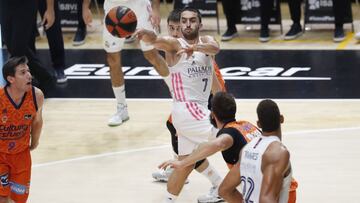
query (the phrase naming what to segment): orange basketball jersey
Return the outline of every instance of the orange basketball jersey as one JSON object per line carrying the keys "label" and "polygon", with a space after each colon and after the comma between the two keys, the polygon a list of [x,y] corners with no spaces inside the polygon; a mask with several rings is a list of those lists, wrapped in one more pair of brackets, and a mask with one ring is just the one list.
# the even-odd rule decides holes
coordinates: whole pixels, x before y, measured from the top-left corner
{"label": "orange basketball jersey", "polygon": [[20,103],[16,105],[9,95],[5,87],[0,89],[0,149],[0,153],[16,154],[28,148],[30,143],[30,134],[32,122],[36,114],[37,106],[34,87],[25,93]]}
{"label": "orange basketball jersey", "polygon": [[213,65],[217,79],[218,79],[221,86],[222,91],[226,91],[225,82],[223,78],[219,68],[215,60],[213,60]]}

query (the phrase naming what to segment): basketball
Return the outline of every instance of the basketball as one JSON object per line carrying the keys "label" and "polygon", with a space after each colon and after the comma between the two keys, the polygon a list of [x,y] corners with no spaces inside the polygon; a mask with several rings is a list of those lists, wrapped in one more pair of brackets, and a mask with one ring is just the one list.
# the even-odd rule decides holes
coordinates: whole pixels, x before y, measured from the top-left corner
{"label": "basketball", "polygon": [[135,30],[137,26],[137,18],[135,14],[130,8],[123,6],[118,6],[113,8],[106,14],[105,21],[106,28],[110,34],[111,33],[114,36],[120,38],[124,38],[130,36]]}

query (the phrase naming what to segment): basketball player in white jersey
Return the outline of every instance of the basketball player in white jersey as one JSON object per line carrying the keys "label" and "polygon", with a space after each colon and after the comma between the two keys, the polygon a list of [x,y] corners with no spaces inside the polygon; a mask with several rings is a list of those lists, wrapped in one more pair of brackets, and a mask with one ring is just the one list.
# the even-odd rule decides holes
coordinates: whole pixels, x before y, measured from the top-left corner
{"label": "basketball player in white jersey", "polygon": [[[110,68],[110,74],[113,91],[117,102],[117,112],[109,119],[108,124],[110,126],[117,126],[129,119],[125,95],[124,74],[122,70],[121,54],[120,53],[125,41],[125,38],[118,38],[111,35],[107,30],[104,22],[103,36],[104,48],[107,53],[107,61]],[[159,9],[160,5],[160,0],[151,0],[151,4],[149,0],[105,0],[104,4],[105,16],[113,7],[120,6],[125,6],[133,10],[137,17],[137,28],[142,28],[152,30],[160,26],[160,13]],[[154,67],[157,71],[164,79],[169,86],[170,84],[169,72],[165,61],[163,58],[153,46],[140,42],[140,46],[144,54],[144,56]],[[83,5],[83,16],[85,24],[90,24],[92,20],[91,13],[89,8],[90,0],[84,0]]]}
{"label": "basketball player in white jersey", "polygon": [[[279,109],[276,103],[271,100],[264,100],[259,103],[257,110],[258,120],[257,124],[263,131],[262,136],[257,137],[250,141],[242,150],[240,156],[240,168],[235,166],[225,178],[219,189],[220,194],[228,203],[242,202],[265,203],[288,203],[289,189],[292,177],[292,171],[290,161],[290,154],[286,147],[281,142],[281,124],[285,119],[280,113]],[[236,188],[240,183],[242,190],[242,195]]]}
{"label": "basketball player in white jersey", "polygon": [[[172,81],[173,97],[172,120],[177,132],[178,138],[178,145],[179,161],[188,155],[201,143],[207,141],[209,137],[214,137],[218,131],[211,125],[209,118],[210,113],[207,107],[211,89],[216,92],[221,90],[220,84],[216,78],[212,64],[212,57],[219,52],[219,45],[213,37],[209,36],[199,36],[199,30],[202,26],[201,21],[201,15],[198,10],[190,8],[184,8],[181,13],[180,25],[181,25],[182,38],[157,37],[152,31],[141,29],[136,32],[137,37],[147,43],[153,45],[158,49],[162,50],[174,57],[176,63],[169,68]],[[175,202],[182,188],[187,177],[195,166],[193,165],[180,169],[175,169],[169,178],[167,186],[167,193],[164,202]],[[221,177],[217,182],[221,183]]]}
{"label": "basketball player in white jersey", "polygon": [[[222,199],[218,194],[217,189],[219,185],[218,180],[221,179],[220,175],[216,169],[210,165],[209,161],[205,158],[195,163],[194,169],[201,174],[207,178],[212,184],[212,186],[207,194],[198,197],[198,203],[214,203],[222,201]],[[169,13],[167,20],[167,25],[169,37],[178,38],[182,37],[180,25],[180,15],[181,9],[175,9]],[[168,120],[167,119],[166,125],[170,132],[171,136],[171,140],[175,158],[176,160],[178,156],[178,138],[176,134],[176,130],[173,125],[171,120],[171,114]],[[167,182],[169,177],[174,169],[170,167],[168,167],[163,170],[162,169],[152,173],[152,177],[156,180],[162,182]],[[171,67],[175,65],[177,61],[176,55],[169,53],[165,52],[165,59],[169,67]]]}

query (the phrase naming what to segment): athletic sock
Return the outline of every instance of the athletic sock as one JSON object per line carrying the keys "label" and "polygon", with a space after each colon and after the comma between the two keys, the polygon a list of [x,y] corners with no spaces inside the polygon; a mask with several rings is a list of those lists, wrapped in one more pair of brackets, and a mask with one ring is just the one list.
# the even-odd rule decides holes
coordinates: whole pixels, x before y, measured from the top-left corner
{"label": "athletic sock", "polygon": [[174,203],[176,200],[178,196],[172,194],[167,191],[166,190],[166,195],[164,200],[163,203]]}
{"label": "athletic sock", "polygon": [[200,173],[202,174],[209,179],[212,184],[212,185],[216,187],[220,185],[222,181],[222,178],[217,170],[209,164],[207,168],[202,172]]}
{"label": "athletic sock", "polygon": [[125,96],[125,87],[123,84],[122,86],[116,87],[112,87],[113,89],[114,94],[117,101],[117,104],[121,104],[126,105]]}

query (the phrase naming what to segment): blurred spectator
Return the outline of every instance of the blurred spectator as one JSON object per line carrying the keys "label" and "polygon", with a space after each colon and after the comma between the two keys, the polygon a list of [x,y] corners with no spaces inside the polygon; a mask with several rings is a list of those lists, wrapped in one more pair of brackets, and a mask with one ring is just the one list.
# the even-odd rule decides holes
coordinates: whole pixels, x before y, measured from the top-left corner
{"label": "blurred spectator", "polygon": [[[61,27],[60,20],[59,11],[59,7],[58,3],[55,3],[54,8],[55,19],[54,23],[52,27],[46,30],[46,34],[49,46],[51,57],[53,67],[55,71],[57,82],[58,83],[64,83],[68,80],[67,79],[64,73],[65,63],[65,57],[64,44]],[[39,11],[42,18],[43,19],[44,19],[44,15],[46,12],[47,5],[46,4],[46,0],[39,0]],[[34,38],[34,42],[35,44],[35,40]]]}
{"label": "blurred spectator", "polygon": [[82,14],[82,10],[83,0],[75,0],[77,1],[78,15],[78,25],[77,30],[74,37],[73,42],[73,46],[79,46],[85,43],[86,33],[87,35],[86,25],[84,22]]}
{"label": "blurred spectator", "polygon": [[291,40],[295,39],[300,36],[303,32],[300,21],[301,19],[301,4],[302,0],[288,0],[288,4],[292,21],[293,21],[293,23],[290,29],[286,34],[284,38],[286,40]]}
{"label": "blurred spectator", "polygon": [[[53,87],[53,74],[47,69],[43,65],[39,60],[34,52],[31,48],[31,41],[35,32],[34,31],[33,27],[36,22],[36,16],[38,5],[38,0],[1,0],[1,15],[2,35],[8,51],[11,57],[17,56],[19,57],[25,55],[29,60],[28,64],[32,74],[36,78],[39,83],[39,86],[45,94],[48,93],[49,88]],[[54,8],[53,10],[54,0],[47,0],[48,9],[44,16],[43,22],[46,29],[49,29],[52,25],[54,21]]]}
{"label": "blurred spectator", "polygon": [[220,39],[223,41],[228,41],[238,36],[236,25],[238,19],[238,15],[240,11],[240,0],[222,0],[223,10],[226,18],[227,24],[227,29]]}
{"label": "blurred spectator", "polygon": [[[335,19],[335,27],[333,40],[336,42],[340,42],[344,40],[345,38],[344,30],[343,29],[344,19],[347,14],[347,6],[351,3],[350,0],[333,0],[333,8]],[[294,39],[296,38],[302,34],[302,30],[300,22],[301,16],[301,0],[289,0],[289,6],[291,17],[293,21],[293,25],[292,25],[290,30],[289,31],[285,36],[285,40],[289,40]]]}
{"label": "blurred spectator", "polygon": [[[275,0],[260,0],[260,9],[261,27],[259,41],[262,42],[266,42],[270,40],[270,37],[269,30],[268,26],[270,22],[271,12],[273,7],[274,1]],[[292,0],[288,0],[290,1]]]}

